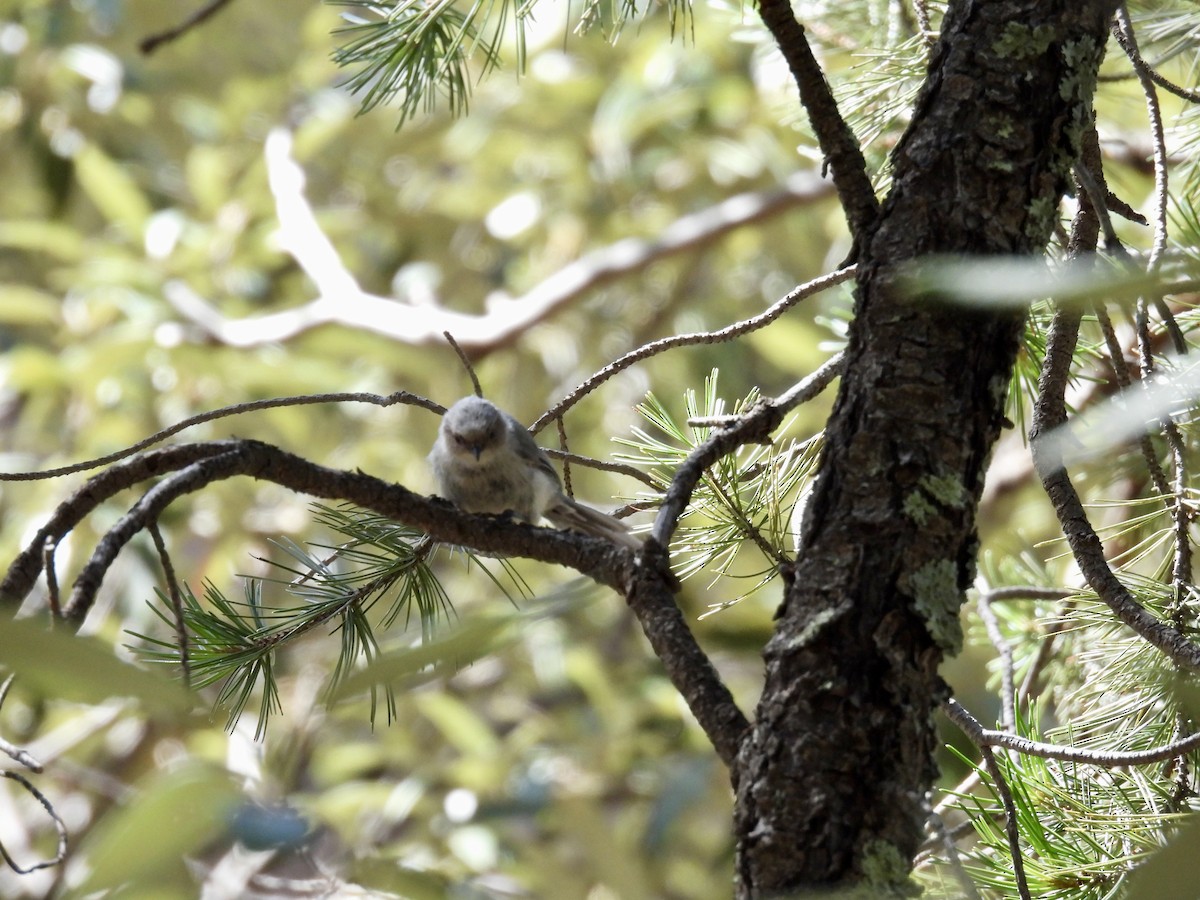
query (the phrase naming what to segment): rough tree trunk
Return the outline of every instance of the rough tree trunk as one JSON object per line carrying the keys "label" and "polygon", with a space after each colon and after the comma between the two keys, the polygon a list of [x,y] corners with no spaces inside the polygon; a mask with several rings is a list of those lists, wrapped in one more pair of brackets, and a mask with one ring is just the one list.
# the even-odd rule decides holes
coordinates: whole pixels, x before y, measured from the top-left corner
{"label": "rough tree trunk", "polygon": [[900,263],[931,254],[1031,254],[1045,247],[1084,132],[1091,124],[1090,101],[1112,14],[1113,0],[960,0],[951,4],[911,126],[894,154],[894,185],[870,239],[860,247],[857,303],[846,372],[828,428],[822,470],[806,513],[802,549],[766,655],[766,681],[752,733],[742,746],[737,773],[737,872],[741,896],[769,896],[859,885],[872,896],[901,895],[925,820],[924,801],[935,774],[933,711],[947,692],[936,671],[945,654],[959,648],[958,608],[973,579],[977,547],[975,514],[987,460],[1003,421],[1003,406],[1023,320],[1020,314],[974,310],[900,295],[894,279]]}

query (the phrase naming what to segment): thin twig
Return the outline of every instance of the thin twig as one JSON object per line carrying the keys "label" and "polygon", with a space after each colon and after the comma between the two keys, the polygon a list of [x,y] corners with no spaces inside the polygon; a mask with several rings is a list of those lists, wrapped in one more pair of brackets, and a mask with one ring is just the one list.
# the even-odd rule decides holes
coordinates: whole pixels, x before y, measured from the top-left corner
{"label": "thin twig", "polygon": [[982,761],[993,781],[994,788],[999,796],[1005,810],[1005,829],[1019,895],[1023,900],[1032,900],[1024,867],[1016,806],[1011,791],[990,747],[985,745],[979,747]]}
{"label": "thin twig", "polygon": [[665,494],[652,530],[653,537],[663,547],[668,546],[693,493],[709,466],[725,455],[748,443],[762,443],[770,441],[770,435],[792,408],[818,395],[841,373],[844,363],[844,355],[839,353],[829,359],[821,367],[777,399],[760,401],[731,426],[714,432],[708,439],[694,449],[676,470],[671,484]]}
{"label": "thin twig", "polygon": [[151,520],[147,525],[147,530],[150,534],[160,560],[174,617],[174,621],[180,656],[180,665],[185,687],[191,688],[191,672],[189,640],[182,597],[175,571],[162,536],[157,520]]}
{"label": "thin twig", "polygon": [[1065,469],[1061,448],[1041,438],[1066,422],[1065,389],[1078,336],[1080,312],[1060,308],[1055,315],[1048,338],[1030,432],[1030,444],[1035,468],[1054,509],[1078,567],[1089,585],[1120,620],[1182,667],[1191,671],[1200,670],[1200,647],[1187,639],[1176,629],[1158,619],[1142,606],[1112,571],[1105,556],[1103,546]]}
{"label": "thin twig", "polygon": [[554,448],[546,447],[542,450],[550,457],[600,471],[605,471],[624,475],[635,479],[656,491],[662,488],[661,482],[639,469],[631,465],[605,460],[598,459],[572,452],[568,452]]}
{"label": "thin twig", "polygon": [[927,0],[913,0],[913,7],[921,35],[927,50],[932,50],[937,41],[937,33],[933,30]]}
{"label": "thin twig", "polygon": [[1121,3],[1117,8],[1112,30],[1122,48],[1134,63],[1145,98],[1151,129],[1155,179],[1155,193],[1154,238],[1147,268],[1150,273],[1157,270],[1166,249],[1167,239],[1168,165],[1162,112],[1151,71],[1141,59],[1126,3]]}
{"label": "thin twig", "polygon": [[[942,848],[950,865],[951,870],[962,892],[962,897],[966,900],[980,900],[980,896],[976,887],[966,870],[964,866],[953,837],[947,830],[944,822],[937,812],[927,806],[927,825]],[[915,866],[920,864],[919,860]]]}
{"label": "thin twig", "polygon": [[[1191,91],[1178,85],[1164,77],[1148,62],[1140,54],[1130,26],[1126,8],[1123,3],[1118,9],[1118,17],[1112,27],[1113,34],[1133,65],[1136,76],[1141,80],[1149,80],[1176,96],[1193,103],[1200,103],[1200,92]],[[1111,80],[1116,80],[1115,75]]]}
{"label": "thin twig", "polygon": [[15,781],[22,785],[42,806],[53,821],[58,835],[58,842],[56,854],[52,859],[36,863],[28,867],[21,867],[10,856],[4,846],[0,842],[0,855],[9,866],[16,872],[23,875],[42,869],[59,865],[65,858],[67,849],[68,835],[65,824],[59,816],[50,802],[30,781],[16,772],[2,771],[0,775]]}
{"label": "thin twig", "polygon": [[[1112,30],[1122,48],[1133,63],[1144,94],[1151,127],[1155,184],[1154,238],[1146,272],[1153,274],[1159,269],[1167,243],[1168,165],[1162,112],[1155,86],[1158,82],[1153,71],[1140,56],[1126,3],[1118,5]],[[1192,577],[1192,549],[1189,531],[1190,519],[1187,503],[1187,477],[1185,443],[1178,427],[1170,416],[1163,416],[1161,423],[1172,457],[1174,476],[1172,487],[1171,513],[1174,525],[1173,602],[1175,624],[1182,627],[1184,602]],[[1143,384],[1153,375],[1153,353],[1149,333],[1149,315],[1147,299],[1140,298],[1137,305],[1137,332],[1142,361]],[[1151,299],[1170,333],[1177,352],[1186,355],[1187,345],[1179,326],[1160,295]],[[1192,102],[1200,102],[1199,94]]]}
{"label": "thin twig", "polygon": [[45,574],[47,594],[47,601],[51,614],[51,626],[60,619],[62,614],[61,603],[55,560],[57,541],[53,538],[47,536],[42,547],[42,570]]}
{"label": "thin twig", "polygon": [[1059,635],[1068,627],[1068,610],[1074,608],[1074,602],[1064,604],[1064,610],[1048,627],[1039,645],[1037,653],[1032,661],[1018,690],[1019,701],[1022,712],[1026,712],[1032,702],[1041,693],[1041,689],[1035,690],[1039,678],[1053,657],[1055,643]]}
{"label": "thin twig", "polygon": [[386,396],[361,392],[303,395],[244,402],[212,410],[189,417],[126,448],[104,456],[53,469],[30,472],[0,473],[0,481],[25,481],[51,479],[111,464],[148,448],[190,427],[221,418],[267,409],[315,404],[360,402],[386,407],[401,403],[418,406],[441,415],[446,408],[433,401],[406,391],[398,391]]}
{"label": "thin twig", "polygon": [[1114,768],[1155,764],[1176,758],[1200,748],[1200,732],[1170,743],[1145,750],[1128,751],[1097,750],[1037,741],[1012,733],[984,728],[975,717],[953,698],[943,702],[943,709],[951,720],[978,746],[1000,747],[1023,755],[1074,763],[1088,764],[1103,768]]}
{"label": "thin twig", "polygon": [[[1099,324],[1107,346],[1109,363],[1119,391],[1129,387],[1131,383],[1131,378],[1123,349],[1120,344],[1111,320],[1100,300],[1093,304],[1093,310]],[[1138,440],[1139,448],[1156,492],[1169,504],[1168,498],[1170,494],[1167,477],[1158,459],[1151,439],[1148,434],[1142,434]]]}
{"label": "thin twig", "polygon": [[[1038,651],[1026,672],[1021,684],[1015,693],[1017,707],[1024,713],[1034,696],[1034,686],[1041,673],[1052,658],[1055,638],[1067,626],[1065,616],[1061,615],[1050,625],[1038,647]],[[1064,600],[1072,596],[1073,592],[1065,589],[1023,585],[1000,587],[987,592],[989,612],[991,603],[1018,600]],[[1015,709],[1010,712],[1005,706],[1005,718],[1013,724],[1004,727],[1015,728]],[[1011,688],[1004,691],[1007,697]]]}
{"label": "thin twig", "polygon": [[[36,773],[42,773],[43,765],[34,757],[24,749],[16,746],[0,737],[0,752],[3,752],[15,761]],[[0,707],[2,707],[15,676],[10,674],[0,686]]]}
{"label": "thin twig", "polygon": [[564,454],[563,459],[562,474],[563,489],[568,497],[574,497],[572,484],[569,457],[565,455],[569,453],[568,440],[564,418],[560,416],[555,419],[557,429],[560,451]]}
{"label": "thin twig", "polygon": [[161,45],[176,40],[214,15],[231,2],[231,0],[208,0],[210,1],[178,25],[159,33],[148,37],[139,42],[139,50],[146,55],[153,53]]}
{"label": "thin twig", "polygon": [[457,355],[472,384],[475,397],[483,397],[483,392],[477,375],[469,359],[464,351],[452,335],[450,331],[445,331],[442,333]]}
{"label": "thin twig", "polygon": [[562,415],[601,384],[621,371],[643,360],[668,350],[684,346],[705,345],[729,341],[768,325],[797,303],[826,289],[851,279],[857,271],[855,266],[849,266],[800,285],[759,314],[714,331],[688,333],[655,340],[628,352],[592,375],[576,387],[530,426],[531,433],[537,434],[552,420]]}
{"label": "thin twig", "polygon": [[979,595],[977,603],[979,613],[987,631],[989,639],[1000,656],[1001,676],[1000,702],[1001,706],[1001,725],[1007,730],[1015,730],[1016,717],[1015,711],[1014,664],[1012,646],[1003,634],[991,605],[991,595],[986,591]]}

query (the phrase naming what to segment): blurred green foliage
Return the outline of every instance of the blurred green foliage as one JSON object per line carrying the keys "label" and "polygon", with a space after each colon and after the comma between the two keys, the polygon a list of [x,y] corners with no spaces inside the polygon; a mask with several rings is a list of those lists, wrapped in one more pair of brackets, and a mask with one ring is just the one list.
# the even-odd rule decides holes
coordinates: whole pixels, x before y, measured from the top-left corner
{"label": "blurred green foliage", "polygon": [[[319,223],[364,291],[479,314],[494,293],[521,296],[585,253],[633,236],[651,240],[673,221],[740,192],[772,189],[793,171],[820,167],[786,71],[748,9],[713,0],[681,30],[668,9],[651,8],[610,43],[600,33],[573,34],[566,6],[542,4],[526,23],[521,74],[513,47],[498,45],[500,69],[472,86],[470,116],[454,119],[443,104],[404,123],[386,106],[362,117],[333,58],[342,11],[326,4],[234,2],[201,27],[145,57],[138,41],[177,24],[184,6],[144,0],[0,0],[0,465],[6,472],[51,467],[112,452],[195,413],[241,401],[308,392],[409,390],[447,405],[471,387],[449,348],[392,341],[363,329],[324,325],[281,342],[235,347],[214,340],[166,299],[180,283],[231,318],[291,310],[314,299],[314,285],[278,243],[279,221],[263,155],[269,133],[287,128]],[[323,694],[346,635],[315,629],[277,661],[280,713],[257,744],[251,714],[229,734],[221,712],[199,721],[128,704],[131,687],[102,705],[22,677],[0,711],[0,734],[42,756],[49,770],[39,783],[63,813],[74,840],[72,866],[23,878],[0,872],[0,893],[17,898],[146,876],[161,897],[194,895],[194,876],[177,860],[185,851],[204,868],[237,861],[226,813],[235,795],[296,806],[313,825],[315,852],[342,878],[406,896],[725,897],[732,877],[729,780],[616,596],[597,590],[562,595],[563,572],[513,560],[514,601],[461,556],[436,561],[457,618],[436,633],[463,664],[414,679],[421,627],[373,610],[381,662],[399,680],[390,721],[374,721],[366,694]],[[757,313],[797,284],[834,268],[849,249],[839,209],[826,198],[795,208],[596,288],[475,362],[486,393],[526,422],[621,352],[667,334],[715,328]],[[844,338],[849,298],[844,287],[800,305],[768,328],[736,342],[669,352],[620,374],[567,415],[571,450],[608,459],[638,426],[665,440],[634,411],[650,390],[677,422],[714,367],[728,408],[756,391],[773,396],[817,367]],[[334,540],[306,502],[267,484],[217,484],[171,508],[162,523],[180,578],[240,596],[243,576],[270,577],[295,559],[286,549]],[[923,68],[924,46],[892,3],[808,4],[815,43],[880,175]],[[433,487],[424,463],[437,418],[416,408],[343,405],[279,409],[197,426],[182,438],[258,437],[328,465],[363,469],[428,493]],[[700,620],[763,576],[761,555],[729,553],[718,563],[745,580],[689,578],[680,601],[744,708],[752,708],[779,584]],[[1057,533],[1045,501],[1026,483],[986,498],[982,523],[988,577],[1029,580],[1012,561],[1035,556],[1049,584],[1067,568],[1036,545]],[[141,538],[124,551],[85,630],[123,654],[133,632],[170,636],[152,607],[163,579],[152,546]],[[7,562],[80,476],[0,486],[0,558]],[[30,796],[0,798],[0,819],[26,824],[2,838],[25,857],[52,854],[55,839]],[[185,801],[197,810],[194,828],[163,845],[170,855],[115,859],[107,846],[154,842],[153,814]],[[1115,139],[1144,145],[1139,90],[1126,80],[1106,85],[1101,104]],[[58,552],[64,585],[135,494],[103,504]],[[978,640],[946,673],[969,706],[985,707],[985,652]],[[642,490],[634,480],[572,467],[576,493],[598,504]],[[1126,200],[1140,206],[1152,185],[1133,165],[1108,173]],[[829,396],[798,412],[790,435],[803,440],[820,431]],[[1035,378],[1040,318],[1034,321],[1017,385]],[[62,674],[112,684],[81,656],[61,661]],[[1009,625],[1030,632],[1046,609],[1029,607]],[[130,785],[154,802],[132,817]],[[1145,231],[1121,225],[1132,246],[1147,246]],[[769,528],[785,533],[788,517],[773,508]],[[112,863],[83,872],[88,852]],[[793,499],[801,476],[780,472]],[[948,759],[947,783],[966,772]],[[1093,480],[1098,495],[1121,476]]]}

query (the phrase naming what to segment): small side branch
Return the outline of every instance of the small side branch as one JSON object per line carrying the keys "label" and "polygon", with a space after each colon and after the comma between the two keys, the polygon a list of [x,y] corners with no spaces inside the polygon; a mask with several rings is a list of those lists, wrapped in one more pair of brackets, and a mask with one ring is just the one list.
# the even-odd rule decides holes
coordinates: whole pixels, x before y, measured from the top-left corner
{"label": "small side branch", "polygon": [[1104,768],[1150,765],[1175,759],[1200,748],[1200,732],[1174,742],[1142,751],[1116,751],[1094,750],[1036,741],[1009,732],[987,729],[968,711],[952,698],[943,703],[944,712],[976,746],[1000,747],[1028,756],[1092,765]]}
{"label": "small side branch", "polygon": [[552,420],[560,417],[584,397],[613,376],[635,364],[665,351],[685,346],[708,345],[732,340],[768,325],[797,303],[831,287],[851,279],[857,271],[856,266],[848,266],[798,286],[758,315],[737,322],[715,331],[697,332],[671,336],[650,342],[623,355],[585,380],[530,426],[531,433],[536,434]]}
{"label": "small side branch", "polygon": [[142,40],[139,44],[140,51],[146,55],[153,54],[161,45],[174,41],[200,25],[220,11],[229,4],[232,0],[210,0],[206,4],[178,25],[159,33],[150,36]]}
{"label": "small side branch", "polygon": [[23,868],[15,862],[0,842],[0,855],[11,868],[20,875],[28,874],[41,869],[50,868],[61,864],[66,857],[68,834],[65,824],[48,799],[25,777],[15,772],[3,771],[0,775],[18,783],[37,800],[53,821],[58,837],[58,843],[55,856],[49,860],[45,860]]}
{"label": "small side branch", "polygon": [[1079,330],[1080,315],[1078,311],[1060,309],[1055,315],[1049,334],[1029,436],[1034,465],[1054,509],[1077,564],[1088,584],[1121,621],[1168,656],[1176,664],[1190,671],[1200,670],[1200,647],[1188,640],[1176,629],[1161,621],[1144,608],[1114,574],[1105,557],[1103,546],[1066,471],[1060,448],[1040,438],[1066,422],[1065,389]]}
{"label": "small side branch", "polygon": [[801,102],[806,111],[820,147],[831,170],[834,183],[856,245],[861,246],[878,219],[880,205],[869,177],[864,156],[855,136],[841,114],[823,71],[813,54],[803,27],[795,17],[791,3],[786,0],[759,0],[759,13],[787,62],[798,87]]}
{"label": "small side branch", "polygon": [[191,416],[128,447],[108,455],[53,469],[30,472],[0,472],[0,481],[23,481],[52,479],[105,466],[138,453],[190,427],[230,416],[268,409],[316,404],[361,402],[386,407],[401,403],[414,405],[442,415],[446,408],[431,400],[406,391],[398,391],[386,396],[361,392],[349,392],[291,396],[239,403]]}
{"label": "small side branch", "polygon": [[792,408],[818,395],[842,372],[845,357],[840,352],[780,397],[773,400],[764,400],[744,415],[732,418],[726,426],[717,430],[703,443],[697,447],[679,467],[664,497],[652,531],[653,538],[663,547],[668,545],[696,487],[709,467],[720,458],[748,443],[769,443],[773,432]]}

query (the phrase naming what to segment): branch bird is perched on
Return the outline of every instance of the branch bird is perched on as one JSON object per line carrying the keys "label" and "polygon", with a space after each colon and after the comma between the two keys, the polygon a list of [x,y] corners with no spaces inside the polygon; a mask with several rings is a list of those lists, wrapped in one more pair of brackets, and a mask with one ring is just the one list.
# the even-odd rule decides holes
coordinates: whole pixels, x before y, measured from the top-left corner
{"label": "branch bird is perched on", "polygon": [[620,521],[574,501],[564,493],[558,476],[545,453],[516,419],[482,397],[468,396],[456,402],[443,416],[437,437],[428,459],[439,485],[439,493],[466,512],[498,514],[509,512],[519,519],[535,525],[544,517],[556,527],[602,537],[636,551],[642,544]]}

